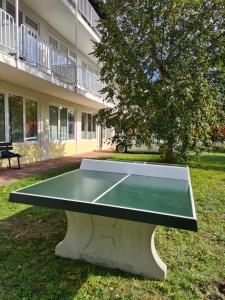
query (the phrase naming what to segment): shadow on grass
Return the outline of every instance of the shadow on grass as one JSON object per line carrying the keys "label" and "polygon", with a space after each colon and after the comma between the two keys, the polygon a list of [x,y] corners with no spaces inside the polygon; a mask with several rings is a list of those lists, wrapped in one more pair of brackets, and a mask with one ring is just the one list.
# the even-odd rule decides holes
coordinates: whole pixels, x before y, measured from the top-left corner
{"label": "shadow on grass", "polygon": [[188,161],[188,165],[193,168],[196,168],[206,170],[225,171],[225,154],[210,153],[206,153],[200,157],[195,159],[194,155],[192,161]]}
{"label": "shadow on grass", "polygon": [[93,265],[82,261],[77,261],[56,257],[54,253],[55,247],[65,236],[66,228],[67,227],[65,213],[59,210],[47,209],[39,207],[31,207],[16,214],[9,218],[0,221],[0,251],[1,269],[5,271],[0,273],[0,299],[73,299],[78,292],[87,282],[88,277],[92,275],[96,277],[119,276],[124,278],[135,277],[124,272]]}

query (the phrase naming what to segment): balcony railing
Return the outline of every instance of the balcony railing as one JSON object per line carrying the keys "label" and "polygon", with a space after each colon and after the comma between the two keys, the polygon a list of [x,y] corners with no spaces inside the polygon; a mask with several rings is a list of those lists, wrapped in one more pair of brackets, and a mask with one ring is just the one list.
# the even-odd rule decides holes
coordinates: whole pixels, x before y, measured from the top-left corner
{"label": "balcony railing", "polygon": [[88,0],[67,0],[68,3],[73,7],[77,7],[78,9],[78,10],[85,19],[94,30],[100,35],[100,34],[97,28],[97,25],[100,19],[100,18]]}
{"label": "balcony railing", "polygon": [[78,76],[78,85],[88,92],[89,92],[97,96],[101,95],[100,94],[99,91],[103,88],[103,84],[100,80],[100,76],[89,66],[86,64],[84,64],[80,66],[77,66]]}
{"label": "balcony railing", "polygon": [[[78,68],[75,61],[68,57],[68,53],[64,53],[46,41],[40,39],[38,33],[30,29],[26,25],[22,24],[19,28],[18,33],[18,46],[19,58],[25,63],[47,74],[55,76],[67,83],[75,85],[77,84],[83,90],[99,97],[100,96],[99,92],[103,87],[99,76],[95,70],[85,63],[83,63]],[[0,9],[0,51],[1,51],[15,55],[17,50],[16,43],[17,45],[16,36],[16,26],[13,17],[8,14],[4,10]]]}
{"label": "balcony railing", "polygon": [[6,12],[4,10],[0,9],[0,45],[4,47],[9,51],[14,51],[15,47],[15,25],[13,17]]}
{"label": "balcony railing", "polygon": [[22,24],[19,31],[20,35],[20,39],[19,40],[20,44],[19,51],[19,56],[26,62],[49,73],[50,72],[70,83],[76,83],[76,65],[74,61],[70,59],[67,55],[59,50],[48,43],[44,41],[40,40],[38,34],[23,24]]}

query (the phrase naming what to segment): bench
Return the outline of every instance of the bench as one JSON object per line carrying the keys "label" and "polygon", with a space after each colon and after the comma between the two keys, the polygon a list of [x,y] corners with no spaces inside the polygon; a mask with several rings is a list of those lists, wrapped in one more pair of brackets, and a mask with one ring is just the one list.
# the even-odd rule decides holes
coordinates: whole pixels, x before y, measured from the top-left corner
{"label": "bench", "polygon": [[11,158],[17,158],[18,168],[18,169],[22,168],[20,166],[20,161],[21,155],[17,153],[12,153],[14,154],[10,157],[5,157],[1,156],[1,151],[8,150],[13,150],[13,147],[11,142],[0,142],[0,160],[8,159],[9,164],[9,168],[11,168]]}

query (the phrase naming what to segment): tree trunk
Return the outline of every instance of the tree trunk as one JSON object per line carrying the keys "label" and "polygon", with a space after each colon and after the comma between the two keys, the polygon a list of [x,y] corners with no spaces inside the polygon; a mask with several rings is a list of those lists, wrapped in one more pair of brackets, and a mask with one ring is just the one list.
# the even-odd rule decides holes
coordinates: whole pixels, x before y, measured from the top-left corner
{"label": "tree trunk", "polygon": [[177,162],[176,161],[175,155],[174,151],[173,146],[172,144],[166,144],[163,152],[162,153],[162,157],[164,162],[171,163]]}

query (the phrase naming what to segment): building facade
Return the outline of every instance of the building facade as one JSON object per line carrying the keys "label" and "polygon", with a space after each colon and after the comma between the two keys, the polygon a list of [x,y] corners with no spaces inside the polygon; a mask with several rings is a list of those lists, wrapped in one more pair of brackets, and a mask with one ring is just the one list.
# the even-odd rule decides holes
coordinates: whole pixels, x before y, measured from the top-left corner
{"label": "building facade", "polygon": [[88,0],[0,0],[0,142],[13,141],[14,151],[23,155],[23,162],[30,162],[91,151],[99,148],[102,143],[101,129],[96,124],[94,115],[100,108],[104,107],[103,95],[99,93],[102,87],[99,77],[100,70],[95,58],[90,54],[93,50],[93,41],[99,42],[101,37],[96,27],[99,17]]}

